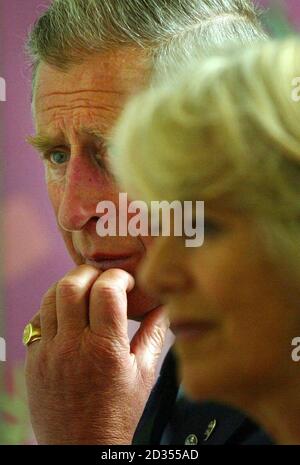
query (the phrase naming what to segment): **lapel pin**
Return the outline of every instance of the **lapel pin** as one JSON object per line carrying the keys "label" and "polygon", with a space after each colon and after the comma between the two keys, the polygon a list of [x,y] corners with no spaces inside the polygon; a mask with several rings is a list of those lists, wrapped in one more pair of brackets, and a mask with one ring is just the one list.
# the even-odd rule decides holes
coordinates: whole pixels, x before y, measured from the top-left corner
{"label": "lapel pin", "polygon": [[213,419],[208,425],[206,430],[204,434],[204,441],[207,441],[211,435],[215,428],[217,424],[217,423],[216,419]]}
{"label": "lapel pin", "polygon": [[191,434],[187,436],[184,443],[186,445],[197,445],[198,443],[198,439],[196,435],[195,434]]}

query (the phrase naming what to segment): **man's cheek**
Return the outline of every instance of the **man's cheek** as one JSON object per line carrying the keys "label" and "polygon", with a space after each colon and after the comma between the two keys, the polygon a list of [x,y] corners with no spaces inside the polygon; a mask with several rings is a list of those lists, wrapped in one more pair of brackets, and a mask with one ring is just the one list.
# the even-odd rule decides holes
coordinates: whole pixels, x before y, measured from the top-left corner
{"label": "man's cheek", "polygon": [[57,182],[49,177],[49,176],[46,178],[48,195],[56,216],[57,217],[59,211],[59,207],[63,196],[63,188],[62,184]]}
{"label": "man's cheek", "polygon": [[83,263],[82,257],[77,253],[76,248],[76,244],[74,244],[74,238],[71,232],[66,231],[59,227],[59,230],[62,235],[65,245],[69,254],[71,258],[74,262],[75,264],[79,265]]}
{"label": "man's cheek", "polygon": [[46,164],[45,169],[45,177],[47,185],[52,184],[52,183],[57,185],[58,186],[63,186],[66,174],[66,170],[64,166],[60,167],[54,168]]}
{"label": "man's cheek", "polygon": [[155,239],[155,238],[150,235],[148,236],[141,236],[141,241],[143,244],[145,248],[146,249],[150,247],[153,243]]}
{"label": "man's cheek", "polygon": [[59,225],[58,218],[60,204],[63,193],[62,189],[54,182],[48,182],[47,185],[48,194],[50,202],[54,211],[55,216],[58,230],[62,237],[65,244],[67,250],[72,260],[77,264],[82,264],[82,260],[78,255],[74,247],[73,243],[72,232],[66,231]]}

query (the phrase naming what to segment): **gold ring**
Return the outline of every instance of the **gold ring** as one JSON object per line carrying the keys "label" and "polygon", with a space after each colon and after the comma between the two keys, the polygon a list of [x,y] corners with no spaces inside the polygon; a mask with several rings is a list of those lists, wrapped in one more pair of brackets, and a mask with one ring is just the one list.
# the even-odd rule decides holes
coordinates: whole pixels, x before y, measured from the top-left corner
{"label": "gold ring", "polygon": [[23,343],[26,347],[27,346],[36,341],[41,339],[41,329],[37,327],[35,327],[30,323],[26,325],[25,329],[24,327],[23,338]]}

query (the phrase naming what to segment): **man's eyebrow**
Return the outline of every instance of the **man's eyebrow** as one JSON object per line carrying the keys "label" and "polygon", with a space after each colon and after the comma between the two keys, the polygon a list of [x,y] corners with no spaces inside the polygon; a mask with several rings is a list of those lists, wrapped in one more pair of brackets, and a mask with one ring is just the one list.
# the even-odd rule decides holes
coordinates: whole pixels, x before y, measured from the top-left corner
{"label": "man's eyebrow", "polygon": [[99,140],[103,146],[106,146],[108,142],[108,137],[105,136],[102,131],[97,128],[89,128],[83,127],[80,132],[89,136],[91,136]]}
{"label": "man's eyebrow", "polygon": [[35,136],[30,136],[26,137],[26,142],[30,144],[32,146],[37,150],[42,153],[46,152],[49,148],[54,147],[60,145],[64,145],[61,140],[60,142],[47,136],[37,135]]}
{"label": "man's eyebrow", "polygon": [[[38,134],[34,136],[30,136],[26,137],[26,142],[35,148],[39,152],[43,153],[52,148],[56,146],[66,145],[64,141],[55,139],[48,136]],[[99,129],[95,128],[83,128],[79,131],[82,133],[93,137],[99,140],[104,147],[106,147],[108,143],[109,138],[105,137]]]}

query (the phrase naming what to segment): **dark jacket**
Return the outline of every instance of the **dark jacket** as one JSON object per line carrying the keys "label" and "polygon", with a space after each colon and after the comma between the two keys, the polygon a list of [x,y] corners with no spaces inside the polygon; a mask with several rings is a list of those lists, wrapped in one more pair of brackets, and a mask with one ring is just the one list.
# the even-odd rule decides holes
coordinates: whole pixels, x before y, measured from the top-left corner
{"label": "dark jacket", "polygon": [[209,402],[201,404],[195,404],[180,395],[176,374],[176,361],[171,349],[167,355],[162,366],[158,380],[153,389],[135,433],[133,444],[155,445],[162,444],[166,445],[203,444],[272,444],[268,436],[251,421],[240,412],[220,404]]}

